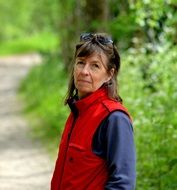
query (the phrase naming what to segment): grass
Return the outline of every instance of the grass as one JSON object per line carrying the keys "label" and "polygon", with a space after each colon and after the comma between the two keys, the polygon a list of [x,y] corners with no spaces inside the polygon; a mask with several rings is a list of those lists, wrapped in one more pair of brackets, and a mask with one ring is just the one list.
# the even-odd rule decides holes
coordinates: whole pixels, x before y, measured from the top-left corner
{"label": "grass", "polygon": [[2,56],[14,54],[20,54],[34,52],[49,52],[57,50],[58,42],[59,41],[57,35],[47,32],[43,32],[32,36],[29,36],[23,37],[19,39],[14,39],[6,41],[2,41],[0,44],[0,56]]}

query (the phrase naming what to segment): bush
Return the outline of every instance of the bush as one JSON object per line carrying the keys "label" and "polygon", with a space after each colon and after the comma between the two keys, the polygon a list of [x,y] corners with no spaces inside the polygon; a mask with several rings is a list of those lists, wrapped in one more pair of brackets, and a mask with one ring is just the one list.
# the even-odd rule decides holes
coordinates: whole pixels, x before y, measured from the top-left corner
{"label": "bush", "polygon": [[124,55],[122,72],[121,73],[121,91],[125,99],[125,103],[132,114],[134,119],[135,136],[137,147],[137,176],[138,174],[137,187],[138,190],[171,190],[177,188],[177,177],[175,174],[177,171],[177,161],[176,157],[177,153],[177,146],[176,142],[177,138],[177,114],[176,110],[177,100],[177,65],[176,48],[171,48],[171,49],[157,54],[153,53],[148,55],[143,54],[131,55],[131,54],[127,56],[128,52]]}

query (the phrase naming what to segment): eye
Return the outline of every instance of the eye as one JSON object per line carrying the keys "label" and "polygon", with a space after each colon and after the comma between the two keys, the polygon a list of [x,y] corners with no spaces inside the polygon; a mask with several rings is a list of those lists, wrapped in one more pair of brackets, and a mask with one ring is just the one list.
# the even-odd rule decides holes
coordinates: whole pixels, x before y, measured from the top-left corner
{"label": "eye", "polygon": [[95,68],[100,68],[98,64],[94,63],[92,66]]}
{"label": "eye", "polygon": [[76,64],[81,65],[85,64],[84,63],[83,61],[77,61]]}

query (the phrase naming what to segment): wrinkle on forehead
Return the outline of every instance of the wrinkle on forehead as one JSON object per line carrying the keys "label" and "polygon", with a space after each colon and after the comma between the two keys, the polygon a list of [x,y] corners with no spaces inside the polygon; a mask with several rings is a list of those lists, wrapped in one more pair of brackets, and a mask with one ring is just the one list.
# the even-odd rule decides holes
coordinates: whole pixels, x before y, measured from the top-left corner
{"label": "wrinkle on forehead", "polygon": [[[81,56],[76,57],[76,61],[78,58],[84,60],[91,57],[98,56],[100,60],[101,63],[106,70],[107,72],[108,68],[107,66],[108,60],[107,56],[103,53],[103,51],[98,52],[96,51],[91,54],[86,56],[84,56],[81,57]],[[94,61],[97,62],[97,60]]]}
{"label": "wrinkle on forehead", "polygon": [[90,55],[94,53],[95,52],[99,53],[104,51],[102,49],[98,44],[94,44],[90,42],[88,42],[84,43],[78,50],[77,48],[76,57],[85,57]]}

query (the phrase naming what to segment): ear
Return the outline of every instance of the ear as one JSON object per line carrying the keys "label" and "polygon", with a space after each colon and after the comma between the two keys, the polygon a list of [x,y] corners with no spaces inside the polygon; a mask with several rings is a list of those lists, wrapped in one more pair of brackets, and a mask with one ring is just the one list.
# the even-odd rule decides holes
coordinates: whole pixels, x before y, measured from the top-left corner
{"label": "ear", "polygon": [[113,77],[115,69],[113,68],[109,71],[109,74],[108,78],[106,82],[107,82]]}
{"label": "ear", "polygon": [[113,77],[115,70],[113,67],[110,71],[110,76],[111,78],[110,79]]}
{"label": "ear", "polygon": [[113,68],[109,71],[107,80],[104,82],[106,82],[110,81],[114,74],[114,68]]}

